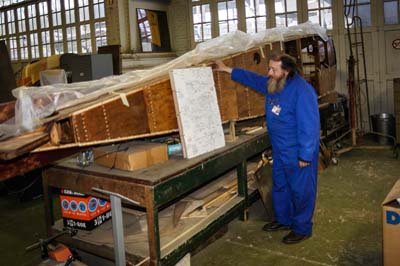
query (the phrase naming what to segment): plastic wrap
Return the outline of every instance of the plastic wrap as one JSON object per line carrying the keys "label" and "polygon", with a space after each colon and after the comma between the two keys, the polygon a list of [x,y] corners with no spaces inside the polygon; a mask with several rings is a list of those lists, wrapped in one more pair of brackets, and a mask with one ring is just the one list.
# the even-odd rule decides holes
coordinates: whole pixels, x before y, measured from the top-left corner
{"label": "plastic wrap", "polygon": [[309,23],[305,23],[299,25],[286,28],[276,28],[270,29],[254,34],[249,34],[239,31],[231,32],[227,34],[202,43],[198,44],[195,49],[171,61],[151,69],[131,71],[119,76],[114,76],[92,81],[67,84],[58,84],[39,87],[20,87],[13,90],[13,94],[17,99],[15,109],[15,119],[6,122],[0,125],[0,137],[6,135],[8,136],[15,135],[34,129],[42,124],[42,119],[48,117],[56,111],[95,99],[102,95],[123,89],[131,87],[139,83],[167,75],[171,69],[184,68],[205,63],[237,53],[242,52],[262,44],[280,41],[290,38],[316,34],[320,35],[322,39],[327,40],[326,30],[318,25]]}

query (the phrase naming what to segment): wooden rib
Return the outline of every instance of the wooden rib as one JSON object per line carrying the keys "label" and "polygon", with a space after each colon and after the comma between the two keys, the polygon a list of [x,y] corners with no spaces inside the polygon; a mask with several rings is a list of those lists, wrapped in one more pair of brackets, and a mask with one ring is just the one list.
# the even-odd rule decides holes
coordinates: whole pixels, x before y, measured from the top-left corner
{"label": "wooden rib", "polygon": [[165,135],[178,132],[178,129],[173,129],[175,130],[162,131],[155,133],[151,133],[143,134],[132,136],[109,139],[98,141],[85,142],[81,142],[66,144],[58,146],[54,146],[49,143],[49,142],[44,145],[33,150],[31,152],[35,153],[38,152],[49,151],[57,149],[67,149],[75,147],[85,147],[104,144],[108,144],[111,143],[124,141],[137,139],[149,137],[155,137],[161,135]]}

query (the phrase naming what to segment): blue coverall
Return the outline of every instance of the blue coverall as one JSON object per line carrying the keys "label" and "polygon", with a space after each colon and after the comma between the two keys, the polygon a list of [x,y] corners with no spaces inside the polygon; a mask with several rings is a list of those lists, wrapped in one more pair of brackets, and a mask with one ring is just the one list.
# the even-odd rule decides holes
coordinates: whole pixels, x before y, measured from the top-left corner
{"label": "blue coverall", "polygon": [[[320,126],[319,111],[316,93],[311,85],[298,74],[288,79],[282,91],[272,94],[267,93],[267,84],[269,77],[256,74],[243,69],[234,68],[231,75],[231,79],[255,90],[266,96],[265,108],[268,132],[272,146],[273,160],[273,177],[272,198],[275,217],[275,221],[283,225],[290,225],[294,233],[307,236],[312,235],[312,218],[315,206],[317,183],[319,148]],[[299,168],[299,160],[310,162],[310,166]]]}

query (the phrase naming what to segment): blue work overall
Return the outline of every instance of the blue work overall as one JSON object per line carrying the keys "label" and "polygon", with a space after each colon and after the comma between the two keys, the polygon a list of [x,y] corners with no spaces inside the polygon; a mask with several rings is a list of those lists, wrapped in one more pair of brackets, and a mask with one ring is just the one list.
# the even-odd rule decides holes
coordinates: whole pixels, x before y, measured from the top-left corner
{"label": "blue work overall", "polygon": [[[268,133],[271,141],[273,157],[273,177],[272,198],[275,217],[275,221],[283,225],[290,225],[294,233],[308,236],[312,234],[312,218],[315,206],[317,184],[320,126],[317,97],[315,91],[311,85],[298,74],[288,79],[282,91],[270,95],[267,91],[267,84],[269,77],[256,74],[243,69],[234,68],[231,75],[231,79],[264,94],[266,98],[265,107]],[[299,160],[309,162],[310,166],[299,168]]]}

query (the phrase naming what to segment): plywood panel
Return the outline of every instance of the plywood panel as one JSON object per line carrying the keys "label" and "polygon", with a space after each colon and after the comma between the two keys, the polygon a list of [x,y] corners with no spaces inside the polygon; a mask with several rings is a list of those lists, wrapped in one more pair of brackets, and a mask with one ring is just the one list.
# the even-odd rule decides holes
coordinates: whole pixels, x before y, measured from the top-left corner
{"label": "plywood panel", "polygon": [[[250,116],[249,107],[249,97],[248,99],[249,91],[250,89],[239,83],[236,83],[235,89],[237,97],[237,102],[238,114],[240,118],[246,117]],[[236,67],[247,69],[250,69],[250,66],[246,66],[245,63],[245,58],[246,54],[241,54],[234,57],[233,58],[233,62]]]}
{"label": "plywood panel", "polygon": [[[221,117],[221,121],[233,121],[238,119],[237,97],[235,89],[236,85],[236,82],[232,81],[230,75],[226,73],[222,72],[214,72],[214,78],[216,89],[217,97],[219,105]],[[234,67],[234,61],[230,58],[223,61],[228,67]]]}
{"label": "plywood panel", "polygon": [[148,125],[149,123],[150,132],[153,133],[161,131],[165,131],[177,129],[178,127],[175,110],[170,80],[165,80],[165,81],[151,85],[151,86],[144,88],[144,97],[146,102]]}
{"label": "plywood panel", "polygon": [[213,76],[211,68],[206,68],[202,67],[198,68],[176,69],[171,71],[170,76],[178,119],[180,135],[184,150],[184,156],[187,158],[192,158],[197,156],[225,146],[225,141],[224,136],[214,83]]}
{"label": "plywood panel", "polygon": [[[262,75],[267,75],[267,63],[269,52],[268,54],[264,46],[249,52],[243,57],[243,61],[246,66],[248,66],[248,70],[249,70]],[[249,116],[263,115],[265,111],[265,96],[262,94],[252,89],[248,89],[246,92],[247,99],[248,113]]]}
{"label": "plywood panel", "polygon": [[108,102],[85,111],[74,115],[72,119],[75,131],[75,139],[79,142],[90,142],[142,134],[149,133],[148,120],[147,122],[146,109],[143,91],[140,91],[126,96],[129,103],[129,106],[124,105],[121,99]]}

